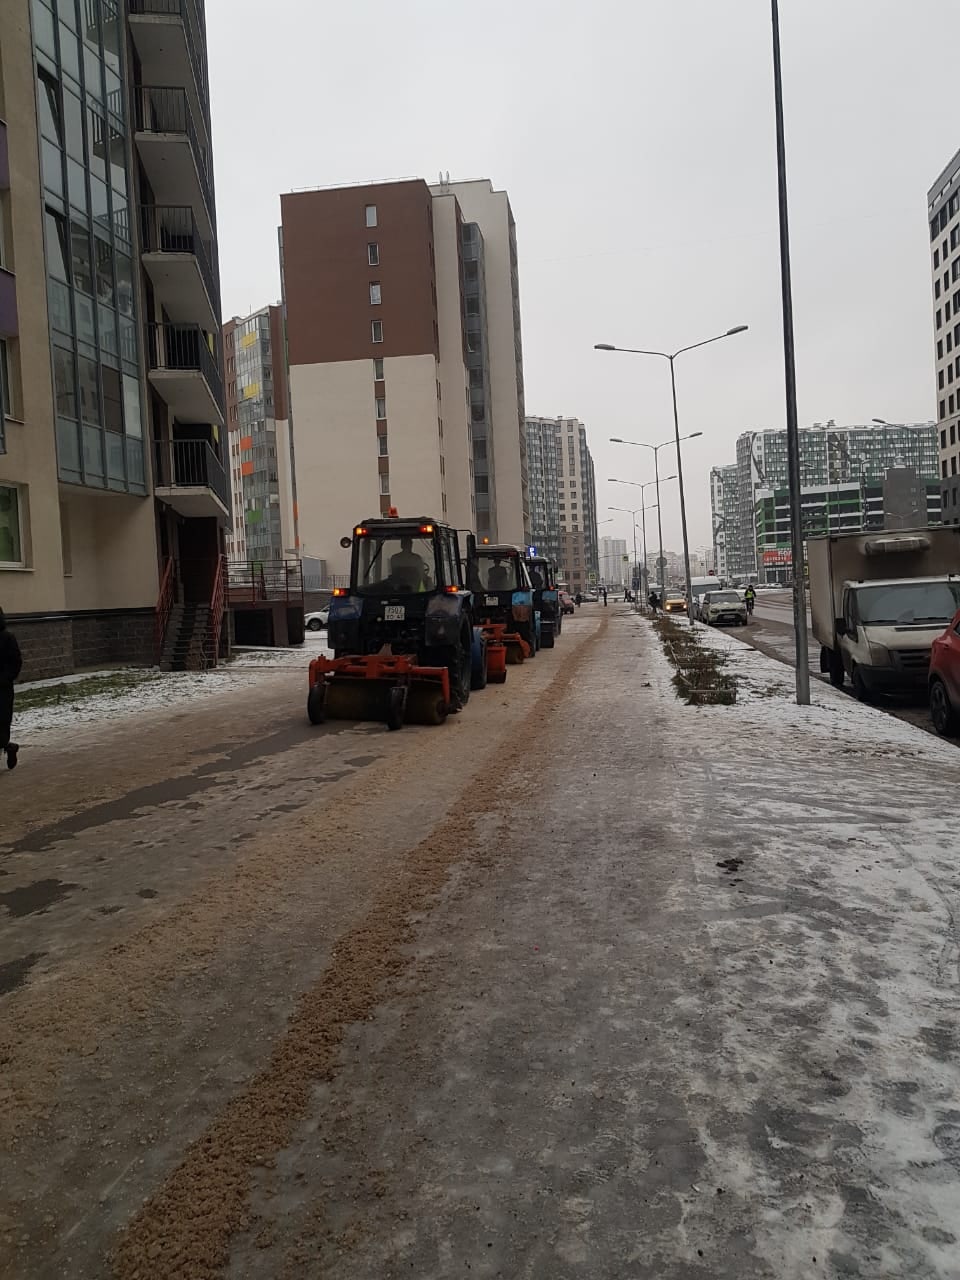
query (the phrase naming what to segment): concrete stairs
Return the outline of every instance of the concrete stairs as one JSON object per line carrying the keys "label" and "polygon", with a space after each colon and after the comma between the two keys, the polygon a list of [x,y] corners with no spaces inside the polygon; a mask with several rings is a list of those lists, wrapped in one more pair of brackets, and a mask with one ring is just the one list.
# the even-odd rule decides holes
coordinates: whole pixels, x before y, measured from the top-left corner
{"label": "concrete stairs", "polygon": [[159,665],[162,671],[202,670],[209,666],[216,665],[216,653],[210,635],[210,604],[178,603],[171,609]]}

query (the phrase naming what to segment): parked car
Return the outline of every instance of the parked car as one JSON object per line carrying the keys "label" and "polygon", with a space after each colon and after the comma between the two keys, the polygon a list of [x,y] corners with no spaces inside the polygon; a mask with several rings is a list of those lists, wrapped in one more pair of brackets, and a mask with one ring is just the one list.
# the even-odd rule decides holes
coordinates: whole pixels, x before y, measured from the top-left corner
{"label": "parked car", "polygon": [[708,625],[747,625],[748,619],[747,606],[739,591],[731,589],[707,592],[702,596],[700,606],[700,619]]}
{"label": "parked car", "polygon": [[566,590],[560,590],[560,597],[561,611],[562,615],[575,614],[575,603],[573,598]]}
{"label": "parked car", "polygon": [[668,592],[663,607],[664,613],[686,613],[687,609],[687,605],[685,597],[677,593]]}
{"label": "parked car", "polygon": [[960,736],[960,611],[958,611],[945,631],[932,643],[929,676],[929,702],[932,721],[937,732],[944,736]]}
{"label": "parked car", "polygon": [[305,626],[307,630],[316,632],[326,628],[328,623],[329,605],[321,610],[308,613],[305,616]]}

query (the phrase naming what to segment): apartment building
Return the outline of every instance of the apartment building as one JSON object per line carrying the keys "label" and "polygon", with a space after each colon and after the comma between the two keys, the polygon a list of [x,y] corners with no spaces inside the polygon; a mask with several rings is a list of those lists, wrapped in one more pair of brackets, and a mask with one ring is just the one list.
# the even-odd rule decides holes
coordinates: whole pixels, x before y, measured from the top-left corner
{"label": "apartment building", "polygon": [[726,578],[728,571],[728,551],[733,552],[738,533],[736,508],[737,500],[737,481],[738,469],[736,463],[711,468],[710,479],[713,552],[711,566],[719,577]]}
{"label": "apartment building", "polygon": [[344,571],[348,559],[339,540],[361,517],[390,509],[437,516],[494,541],[524,542],[527,530],[525,458],[522,437],[522,361],[515,231],[508,199],[488,182],[427,184],[420,179],[290,193],[281,197],[281,269],[287,334],[292,442],[296,460],[297,518],[301,549],[330,578]]}
{"label": "apartment building", "polygon": [[632,555],[628,553],[626,540],[604,537],[600,539],[599,554],[600,581],[609,587],[616,586],[629,586],[632,580]]}
{"label": "apartment building", "polygon": [[599,581],[599,550],[597,530],[595,477],[592,457],[587,443],[585,426],[574,418],[541,418],[528,416],[525,421],[527,446],[527,463],[530,498],[530,540],[537,550],[555,560],[561,580],[566,581],[574,592]]}
{"label": "apartment building", "polygon": [[236,317],[224,323],[223,334],[226,409],[231,490],[233,501],[233,528],[226,540],[228,559],[275,562],[297,555],[292,448],[288,410],[282,307],[270,305],[244,318]]}
{"label": "apartment building", "polygon": [[[840,428],[832,421],[799,429],[802,511],[805,531],[810,535],[873,527],[904,527],[904,522],[940,523],[941,509],[937,432],[933,423],[855,425]],[[785,431],[744,432],[736,441],[737,464],[713,469],[711,476],[712,517],[723,576],[733,578],[766,577],[780,581],[789,577],[791,560]]]}
{"label": "apartment building", "polygon": [[158,601],[163,594],[167,622],[177,602],[212,603],[230,502],[219,454],[224,405],[218,359],[219,300],[203,7],[194,0],[56,0],[4,0],[0,13],[0,354],[3,411],[0,435],[0,604],[13,618],[31,677],[57,674],[80,666],[156,658]]}
{"label": "apartment building", "polygon": [[958,150],[928,192],[928,212],[933,290],[933,310],[937,389],[937,422],[942,510],[944,523],[960,524],[960,152]]}

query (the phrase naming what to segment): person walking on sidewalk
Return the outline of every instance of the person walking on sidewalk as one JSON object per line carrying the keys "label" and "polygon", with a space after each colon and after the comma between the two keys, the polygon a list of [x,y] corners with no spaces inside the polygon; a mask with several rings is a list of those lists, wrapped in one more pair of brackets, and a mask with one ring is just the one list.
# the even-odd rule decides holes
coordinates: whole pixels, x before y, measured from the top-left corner
{"label": "person walking on sidewalk", "polygon": [[22,657],[18,643],[14,635],[8,630],[2,609],[0,609],[0,754],[6,754],[7,769],[16,768],[19,746],[10,740],[14,702],[14,682],[18,677],[22,668]]}

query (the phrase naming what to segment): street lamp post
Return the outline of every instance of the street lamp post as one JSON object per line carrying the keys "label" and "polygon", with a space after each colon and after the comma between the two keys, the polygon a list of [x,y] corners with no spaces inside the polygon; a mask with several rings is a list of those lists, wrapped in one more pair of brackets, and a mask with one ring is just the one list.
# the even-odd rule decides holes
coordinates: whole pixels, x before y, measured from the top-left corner
{"label": "street lamp post", "polygon": [[668,360],[670,368],[674,423],[674,436],[676,448],[679,488],[688,619],[692,626],[693,620],[692,589],[689,555],[689,546],[686,516],[678,410],[675,373],[675,361],[680,355],[746,331],[748,325],[739,325],[709,339],[683,347],[672,353],[651,350],[624,348],[609,344],[596,344],[594,349],[659,357]]}
{"label": "street lamp post", "polygon": [[[673,438],[655,446],[644,442],[630,441],[619,438],[610,438],[611,442],[647,448],[653,451],[657,500],[658,508],[660,501],[658,459],[659,450],[673,444]],[[681,514],[683,523],[686,573],[686,589],[688,597],[688,614],[691,607],[689,600],[691,588],[687,547],[685,515],[681,506]],[[663,554],[662,519],[658,509],[659,563],[659,572],[662,580],[665,566]],[[700,437],[704,433],[697,431],[682,437],[676,442],[678,450],[680,441]],[[679,468],[677,473],[671,477],[680,479],[682,495],[682,472]],[[660,583],[661,591],[665,591],[665,584],[661,579]],[[690,620],[692,624],[692,614]]]}
{"label": "street lamp post", "polygon": [[[630,509],[613,506],[608,506],[608,509],[630,514],[632,518],[633,532],[634,563],[637,567],[639,572],[640,567],[637,552],[636,534],[637,530],[636,517],[637,513],[642,512],[642,508],[634,509]],[[636,611],[639,605],[639,601],[635,598],[634,602]],[[646,555],[646,544],[644,538],[644,555]],[[642,589],[642,576],[641,578],[641,591]]]}
{"label": "street lamp post", "polygon": [[[641,488],[641,501],[645,499],[645,488],[652,484],[656,484],[657,502],[641,508],[643,528],[643,544],[644,558],[643,565],[644,577],[647,576],[646,558],[647,554],[647,540],[645,528],[645,511],[656,507],[658,511],[658,527],[660,543],[659,550],[660,563],[662,572],[663,553],[662,538],[662,525],[660,520],[659,511],[660,500],[659,495],[659,486],[660,480],[664,483],[677,477],[675,473],[669,476],[661,478],[657,475],[654,481],[640,482],[632,482],[611,477],[609,482],[625,484]],[[643,584],[644,598],[647,592],[646,584]],[[634,442],[616,441],[622,443],[632,443]]]}
{"label": "street lamp post", "polygon": [[778,0],[771,0],[771,5],[780,245],[788,479],[790,506],[791,553],[793,573],[793,605],[796,657],[796,700],[798,705],[810,705],[810,686],[806,616],[804,549],[796,375],[786,167],[781,55]]}

